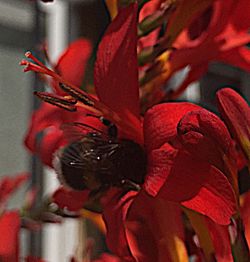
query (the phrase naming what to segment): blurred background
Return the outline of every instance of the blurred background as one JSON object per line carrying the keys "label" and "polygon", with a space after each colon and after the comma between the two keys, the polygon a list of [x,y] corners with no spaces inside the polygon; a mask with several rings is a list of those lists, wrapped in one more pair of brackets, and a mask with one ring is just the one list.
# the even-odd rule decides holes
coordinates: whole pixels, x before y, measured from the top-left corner
{"label": "blurred background", "polygon": [[[95,48],[109,21],[109,17],[104,2],[100,0],[58,0],[53,3],[46,4],[36,3],[36,1],[16,0],[7,1],[0,0],[0,117],[1,121],[0,128],[0,162],[2,175],[13,175],[21,171],[31,171],[33,178],[33,184],[42,185],[41,196],[53,191],[57,187],[58,183],[55,176],[51,170],[44,169],[38,159],[30,156],[23,145],[23,138],[27,129],[31,112],[39,106],[39,102],[33,95],[33,90],[42,88],[37,78],[31,73],[24,74],[18,64],[24,56],[25,51],[30,50],[36,52],[42,42],[47,41],[49,54],[52,61],[56,61],[59,55],[69,43],[80,36],[84,36],[92,41]],[[67,261],[69,255],[73,253],[77,239],[78,225],[74,219],[66,219],[63,225],[47,225],[43,227],[42,233],[28,234],[24,229],[22,237],[23,254],[30,252],[35,255],[43,257],[46,261],[59,262]],[[235,88],[248,99],[250,98],[250,90],[248,86],[250,76],[242,70],[218,63],[211,65],[207,74],[198,82],[191,85],[181,99],[188,100],[205,105],[209,109],[214,110],[215,91],[224,86],[230,86]],[[92,226],[91,229],[84,231],[98,239],[97,244],[101,246],[98,250],[104,249],[102,236],[96,232]],[[24,191],[20,190],[11,203],[11,207],[21,206]],[[85,81],[92,83],[92,69],[93,63],[90,62]]]}

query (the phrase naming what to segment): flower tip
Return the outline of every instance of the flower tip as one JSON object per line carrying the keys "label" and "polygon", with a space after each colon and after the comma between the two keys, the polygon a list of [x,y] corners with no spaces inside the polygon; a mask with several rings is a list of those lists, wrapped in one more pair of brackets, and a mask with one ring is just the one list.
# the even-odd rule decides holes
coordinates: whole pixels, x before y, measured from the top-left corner
{"label": "flower tip", "polygon": [[223,88],[218,91],[217,91],[216,95],[218,99],[219,98],[222,96],[234,95],[237,94],[238,96],[238,93],[234,90],[232,88],[226,87],[227,88]]}
{"label": "flower tip", "polygon": [[28,61],[27,61],[23,59],[23,61],[22,59],[19,63],[19,65],[27,65],[28,63]]}
{"label": "flower tip", "polygon": [[27,51],[25,54],[25,57],[29,58],[32,54],[31,51]]}
{"label": "flower tip", "polygon": [[26,72],[32,70],[30,68],[30,64],[27,60],[23,60],[20,62],[19,63],[20,66],[26,66],[23,68],[23,72]]}

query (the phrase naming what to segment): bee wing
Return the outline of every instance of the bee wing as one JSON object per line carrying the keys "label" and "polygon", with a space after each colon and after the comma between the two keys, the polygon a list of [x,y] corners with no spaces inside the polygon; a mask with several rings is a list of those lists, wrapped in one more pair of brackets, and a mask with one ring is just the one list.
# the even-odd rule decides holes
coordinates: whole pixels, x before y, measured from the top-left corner
{"label": "bee wing", "polygon": [[65,138],[70,142],[74,142],[80,140],[85,137],[88,133],[94,133],[99,135],[100,136],[106,136],[102,131],[86,124],[78,122],[74,122],[70,123],[64,123],[61,127],[62,131],[63,130]]}

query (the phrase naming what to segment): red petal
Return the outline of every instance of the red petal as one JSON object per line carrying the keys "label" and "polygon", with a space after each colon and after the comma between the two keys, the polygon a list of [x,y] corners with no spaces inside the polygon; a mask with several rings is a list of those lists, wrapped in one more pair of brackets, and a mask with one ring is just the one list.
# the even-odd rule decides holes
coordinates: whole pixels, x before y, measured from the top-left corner
{"label": "red petal", "polygon": [[250,191],[249,191],[242,196],[241,197],[241,214],[244,226],[245,231],[245,235],[248,245],[249,249],[250,247]]}
{"label": "red petal", "polygon": [[0,218],[0,233],[1,231],[0,238],[0,257],[2,262],[18,262],[19,260],[19,236],[20,224],[20,220],[18,212],[14,211],[6,213],[4,213]]}
{"label": "red petal", "polygon": [[250,109],[247,103],[238,93],[233,90],[229,88],[225,88],[217,92],[217,100],[220,112],[230,131],[239,144],[246,155],[249,160],[250,158],[250,128],[249,130],[250,124]]}
{"label": "red petal", "polygon": [[26,173],[20,173],[13,177],[8,176],[4,177],[1,178],[0,183],[0,203],[4,203],[10,196],[13,192],[14,191],[18,189],[24,182],[26,182],[29,177],[30,176]]}
{"label": "red petal", "polygon": [[[163,236],[160,236],[160,232],[155,228],[151,228],[158,222],[152,218],[152,214],[153,216],[152,203],[153,199],[148,197],[144,192],[140,192],[136,197],[130,207],[126,216],[126,220],[124,221],[126,228],[125,227],[126,236],[131,252],[136,261],[145,262],[158,261],[159,257],[159,252],[154,234],[154,231],[156,231],[160,240]],[[147,239],[149,241],[144,241]]]}
{"label": "red petal", "polygon": [[61,209],[66,208],[70,211],[77,211],[81,209],[88,198],[88,196],[89,192],[87,190],[81,191],[76,191],[67,189],[63,187],[61,187],[55,191],[52,197],[54,203],[55,202]]}
{"label": "red petal", "polygon": [[24,142],[27,148],[33,152],[36,151],[36,136],[47,128],[53,126],[57,128],[59,128],[59,127],[63,121],[61,120],[64,118],[63,113],[67,114],[68,113],[64,110],[46,103],[42,103],[40,107],[40,108],[33,112],[28,131],[27,132]]}
{"label": "red petal", "polygon": [[44,164],[50,167],[53,167],[53,160],[55,152],[61,147],[66,145],[66,141],[63,134],[62,130],[57,129],[55,128],[51,128],[45,135],[41,140],[39,144],[38,145],[37,152],[36,152],[39,156],[43,164]]}
{"label": "red petal", "polygon": [[181,210],[178,204],[171,203],[157,198],[153,198],[146,194],[143,190],[138,193],[130,191],[124,195],[117,191],[113,190],[105,200],[104,211],[104,217],[107,227],[107,242],[110,249],[124,260],[121,261],[127,261],[124,257],[128,259],[134,257],[133,261],[143,262],[160,261],[183,261],[188,261],[186,250],[183,243],[184,235]]}
{"label": "red petal", "polygon": [[141,191],[135,198],[128,211],[126,223],[126,234],[130,249],[133,255],[136,259],[136,261],[144,262],[159,261],[188,261],[188,258],[184,243],[184,230],[182,220],[182,213],[179,205],[171,202],[163,201],[157,197],[153,198]]}
{"label": "red petal", "polygon": [[[243,6],[247,3],[237,3],[233,0],[229,0],[226,5],[223,1],[216,1],[212,4],[213,8],[213,13],[208,28],[198,37],[192,40],[190,37],[189,33],[190,28],[183,31],[173,45],[178,49],[173,51],[169,60],[171,73],[172,74],[177,70],[188,65],[195,68],[207,66],[208,63],[212,61],[221,61],[221,60],[234,65],[249,70],[247,63],[247,59],[241,53],[231,49],[243,48],[246,43],[249,42],[249,35],[247,32],[248,27],[244,26],[245,22],[240,20],[239,18],[237,27],[232,26],[231,21],[234,15],[240,16],[239,6]],[[201,17],[197,20],[203,20],[207,17]],[[192,22],[196,25],[197,21]]]}
{"label": "red petal", "polygon": [[240,68],[246,71],[250,72],[250,52],[249,48],[245,46],[241,46],[222,53],[221,52],[219,60]]}
{"label": "red petal", "polygon": [[168,144],[166,143],[159,149],[152,150],[148,156],[148,169],[146,178],[143,187],[146,191],[146,192],[152,196],[156,196],[159,192],[162,187],[165,183],[170,173],[174,160],[178,154],[178,150],[177,150]]}
{"label": "red petal", "polygon": [[[237,204],[235,195],[233,190],[230,184],[225,176],[217,168],[211,167],[208,171],[203,169],[196,173],[194,173],[195,177],[198,173],[202,176],[206,172],[207,179],[201,187],[199,192],[192,199],[181,202],[184,206],[194,210],[211,218],[215,222],[222,225],[226,225],[230,223],[230,219],[237,211]],[[223,212],[220,211],[223,210]]]}
{"label": "red petal", "polygon": [[233,262],[234,260],[232,254],[230,239],[228,230],[228,226],[219,225],[215,223],[209,219],[206,219],[206,223],[208,227],[214,247],[216,260],[222,262]]}
{"label": "red petal", "polygon": [[236,28],[239,30],[248,30],[250,26],[250,21],[249,17],[250,9],[249,1],[247,0],[239,0],[241,1],[237,1],[237,7],[236,7],[231,15],[231,20]]}
{"label": "red petal", "polygon": [[119,260],[119,258],[109,254],[105,253],[103,254],[99,257],[99,258],[92,261],[93,262],[122,262],[120,258]]}
{"label": "red petal", "polygon": [[40,258],[38,258],[33,256],[29,256],[25,258],[25,262],[46,262],[46,261]]}
{"label": "red petal", "polygon": [[185,114],[190,111],[195,110],[201,108],[198,106],[193,104],[187,103],[164,103],[166,104],[155,105],[152,109],[148,110],[145,116],[144,121],[144,131],[145,145],[148,151],[158,148],[164,144],[164,143],[168,142],[176,137],[177,133],[177,125],[179,121],[183,116]]}
{"label": "red petal", "polygon": [[[56,66],[55,69],[64,79],[73,84],[79,87],[82,85],[83,80],[86,66],[92,50],[92,46],[90,42],[87,39],[81,38],[71,43],[68,47],[60,57]],[[63,92],[57,87],[56,86],[57,94],[63,94]],[[54,85],[58,86],[58,83],[54,83]]]}
{"label": "red petal", "polygon": [[107,228],[106,241],[108,247],[113,253],[122,258],[131,259],[131,261],[134,261],[128,245],[125,232],[124,223],[126,219],[128,209],[137,193],[132,191],[121,197],[121,193],[117,190],[111,190],[105,198],[105,203],[103,203],[104,210],[103,214],[103,218]]}
{"label": "red petal", "polygon": [[136,48],[137,44],[137,4],[131,4],[129,7],[122,9],[109,26],[99,46],[97,54],[97,58],[95,66],[95,76],[94,74],[96,91],[101,101],[107,105],[113,110],[125,116],[125,120],[130,114],[139,118],[139,96],[138,79],[137,56]]}

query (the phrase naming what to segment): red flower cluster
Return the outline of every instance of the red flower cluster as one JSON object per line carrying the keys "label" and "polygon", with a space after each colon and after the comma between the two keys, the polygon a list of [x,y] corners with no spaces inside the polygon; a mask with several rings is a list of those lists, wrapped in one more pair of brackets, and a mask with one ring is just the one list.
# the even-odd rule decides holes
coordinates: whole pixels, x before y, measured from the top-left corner
{"label": "red flower cluster", "polygon": [[[156,50],[162,45],[160,54],[150,66],[141,68],[141,81],[143,88],[143,95],[144,99],[151,99],[151,104],[157,103],[159,100],[164,98],[170,100],[176,99],[188,86],[191,83],[198,80],[207,70],[210,63],[217,61],[227,63],[250,72],[250,52],[247,46],[250,40],[249,32],[250,22],[246,15],[250,13],[248,0],[242,0],[238,1],[232,0],[226,2],[222,0],[214,1],[202,1],[192,0],[190,1],[181,1],[169,19],[167,27],[162,38],[158,40],[155,36],[155,30],[147,36],[148,39],[151,35],[150,45]],[[167,94],[161,90],[162,85],[166,83],[175,73],[186,68],[188,72],[182,83],[174,90],[168,90]],[[153,11],[158,8],[160,1],[152,0],[145,7],[149,4]],[[146,96],[150,89],[150,98]],[[187,14],[186,9],[191,11]],[[170,44],[172,49],[168,48]],[[141,41],[145,40],[142,37]],[[146,79],[152,79],[151,81]]]}
{"label": "red flower cluster", "polygon": [[[119,140],[131,140],[142,147],[147,156],[147,170],[144,181],[138,191],[125,189],[112,184],[100,198],[107,230],[107,245],[123,261],[188,261],[188,254],[184,244],[185,240],[182,221],[183,209],[191,222],[199,220],[198,227],[194,228],[198,236],[206,258],[210,260],[214,253],[218,261],[233,261],[228,230],[231,218],[239,212],[236,157],[235,144],[228,129],[232,130],[233,137],[240,144],[245,155],[249,158],[249,106],[232,89],[224,89],[218,93],[218,104],[225,123],[214,114],[199,106],[189,103],[165,103],[157,105],[148,110],[142,119],[140,112],[137,56],[137,3],[119,10],[118,14],[108,27],[98,49],[94,76],[97,98],[89,95],[70,83],[73,77],[74,84],[79,86],[82,80],[82,74],[71,66],[78,61],[85,68],[81,60],[82,40],[72,44],[58,63],[59,75],[46,68],[40,63],[36,65],[26,61],[21,62],[29,69],[52,76],[56,83],[61,83],[60,87],[73,98],[63,97],[64,93],[55,88],[56,95],[42,93],[38,94],[43,99],[69,110],[77,110],[77,112],[65,112],[60,109],[45,105],[35,113],[25,142],[31,150],[39,154],[45,163],[51,165],[52,156],[56,150],[72,142],[64,138],[60,125],[68,121],[81,122],[94,130],[108,131],[98,119],[102,115],[118,127]],[[232,0],[226,11],[222,9],[222,1],[214,1],[198,20],[202,30],[192,31],[192,23],[175,42],[180,44],[180,48],[171,55],[172,73],[186,65],[186,58],[192,65],[191,74],[202,71],[209,61],[214,59],[214,53],[206,51],[202,58],[201,53],[209,46],[219,45],[216,54],[233,49],[236,53],[240,51],[237,43],[227,36],[236,32],[222,20],[218,25],[218,15],[223,13],[226,17],[225,21],[232,20],[229,24],[244,31],[244,39],[238,40],[242,44],[247,38],[245,34],[245,26],[239,25],[235,16],[228,17],[233,5]],[[54,201],[61,207],[66,207],[73,211],[79,210],[93,192],[91,187],[81,191],[60,188],[54,195]],[[211,245],[204,244],[199,228],[205,229]],[[36,145],[35,136],[42,131],[46,131],[40,144]],[[207,25],[202,22],[212,15],[217,22]],[[197,55],[200,51],[198,60],[190,59],[189,53]],[[208,35],[202,36],[204,27],[209,27]],[[189,33],[190,42],[180,40]],[[182,46],[193,42],[195,48]],[[87,135],[92,131],[85,129],[82,135]],[[96,117],[88,116],[88,112],[94,112]],[[174,59],[180,61],[173,64]]]}

